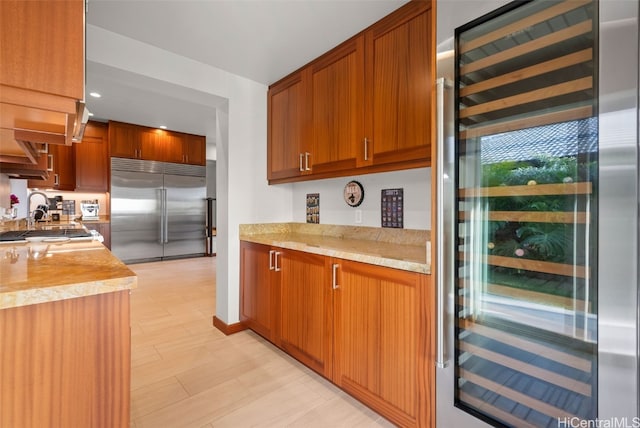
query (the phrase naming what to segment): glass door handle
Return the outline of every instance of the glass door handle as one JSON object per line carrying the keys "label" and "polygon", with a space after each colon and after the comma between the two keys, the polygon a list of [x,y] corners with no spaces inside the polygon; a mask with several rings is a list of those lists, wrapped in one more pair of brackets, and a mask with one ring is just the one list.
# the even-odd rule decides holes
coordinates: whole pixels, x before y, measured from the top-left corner
{"label": "glass door handle", "polygon": [[438,368],[445,368],[448,364],[448,359],[445,348],[445,330],[446,326],[445,313],[445,300],[447,296],[446,290],[444,270],[445,265],[444,260],[444,242],[445,236],[444,229],[445,225],[444,218],[445,213],[444,206],[444,133],[445,124],[444,121],[445,116],[444,112],[445,104],[444,93],[446,89],[452,88],[452,82],[444,78],[437,78],[436,83],[436,131],[437,135],[436,144],[437,155],[436,156],[436,172],[437,176],[436,189],[436,202],[437,206],[436,221],[436,291],[437,295],[436,300],[437,323],[436,330],[436,359],[435,363]]}

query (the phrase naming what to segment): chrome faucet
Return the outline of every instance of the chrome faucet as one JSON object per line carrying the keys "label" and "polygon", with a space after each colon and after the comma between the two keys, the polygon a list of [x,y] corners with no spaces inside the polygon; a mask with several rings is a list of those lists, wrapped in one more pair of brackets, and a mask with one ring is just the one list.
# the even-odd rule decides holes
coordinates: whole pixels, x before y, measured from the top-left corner
{"label": "chrome faucet", "polygon": [[32,191],[28,196],[27,202],[28,216],[27,215],[28,226],[30,226],[33,222],[35,220],[34,217],[35,212],[31,210],[31,198],[35,195],[41,195],[44,199],[44,204],[48,206],[48,198],[46,194],[42,192],[38,191]]}

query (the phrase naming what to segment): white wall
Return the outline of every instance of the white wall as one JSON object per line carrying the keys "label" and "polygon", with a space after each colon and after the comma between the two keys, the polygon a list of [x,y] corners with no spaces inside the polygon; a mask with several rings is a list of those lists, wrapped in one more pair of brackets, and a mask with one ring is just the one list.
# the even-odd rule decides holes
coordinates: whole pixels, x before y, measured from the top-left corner
{"label": "white wall", "polygon": [[225,98],[229,101],[211,120],[218,122],[218,135],[206,136],[216,141],[218,222],[216,283],[216,316],[226,323],[239,322],[239,224],[244,223],[291,221],[291,186],[266,186],[266,101],[267,89],[265,85],[252,81],[91,25],[87,25],[87,61],[102,64],[142,76]]}
{"label": "white wall", "polygon": [[[306,222],[306,193],[320,193],[320,224],[356,225],[381,227],[381,189],[404,188],[404,229],[431,229],[431,168],[421,168],[411,170],[355,176],[298,183],[293,185],[293,222]],[[342,194],[344,186],[352,179],[359,181],[365,189],[365,197],[363,203],[357,208],[350,207],[344,202]],[[362,218],[362,224],[355,223],[356,210],[361,210]]]}

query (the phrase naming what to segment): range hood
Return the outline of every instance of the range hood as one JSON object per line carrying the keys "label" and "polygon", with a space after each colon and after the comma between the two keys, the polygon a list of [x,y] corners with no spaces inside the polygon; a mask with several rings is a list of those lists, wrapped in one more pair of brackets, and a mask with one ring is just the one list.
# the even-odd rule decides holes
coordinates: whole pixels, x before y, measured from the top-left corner
{"label": "range hood", "polygon": [[74,123],[74,127],[72,137],[72,142],[77,143],[82,141],[83,136],[90,114],[89,110],[87,108],[85,103],[79,100],[76,105],[76,117]]}

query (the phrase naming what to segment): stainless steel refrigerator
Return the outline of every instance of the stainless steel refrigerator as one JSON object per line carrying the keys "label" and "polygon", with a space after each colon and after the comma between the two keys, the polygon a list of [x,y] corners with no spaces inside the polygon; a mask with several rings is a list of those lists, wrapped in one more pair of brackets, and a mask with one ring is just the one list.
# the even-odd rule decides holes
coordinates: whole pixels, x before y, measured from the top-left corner
{"label": "stainless steel refrigerator", "polygon": [[111,242],[112,252],[119,258],[127,263],[186,257],[200,256],[205,254],[206,235],[206,198],[205,167],[152,161],[147,161],[119,158],[111,158]]}
{"label": "stainless steel refrigerator", "polygon": [[639,387],[638,198],[639,51],[638,0],[582,0],[516,2],[463,0],[436,1],[438,45],[438,141],[436,161],[437,204],[435,273],[437,286],[436,425],[443,428],[493,426],[534,427],[640,427],[638,391]]}

